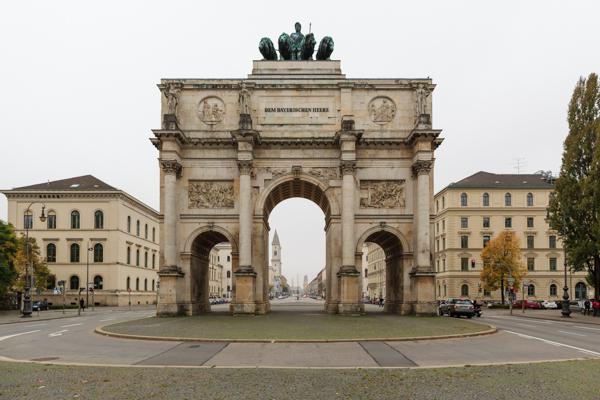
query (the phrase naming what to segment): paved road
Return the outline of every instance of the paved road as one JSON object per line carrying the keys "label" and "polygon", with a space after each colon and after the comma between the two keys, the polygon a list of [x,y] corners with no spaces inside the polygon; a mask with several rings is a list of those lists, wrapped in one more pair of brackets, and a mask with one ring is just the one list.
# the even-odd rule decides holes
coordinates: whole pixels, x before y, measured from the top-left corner
{"label": "paved road", "polygon": [[[153,309],[136,310],[105,310],[75,318],[0,325],[0,356],[10,359],[95,364],[140,365],[216,366],[329,367],[408,367],[520,362],[580,358],[600,358],[600,327],[567,322],[525,319],[517,316],[512,317],[488,312],[485,317],[476,320],[496,325],[500,330],[497,334],[471,338],[404,342],[293,343],[222,343],[143,341],[103,337],[92,332],[95,327],[125,320],[142,318],[153,315]],[[274,306],[289,309],[311,307],[319,313],[320,304],[312,302],[298,303],[288,302],[274,302]],[[377,308],[369,306],[368,311],[376,312]]]}

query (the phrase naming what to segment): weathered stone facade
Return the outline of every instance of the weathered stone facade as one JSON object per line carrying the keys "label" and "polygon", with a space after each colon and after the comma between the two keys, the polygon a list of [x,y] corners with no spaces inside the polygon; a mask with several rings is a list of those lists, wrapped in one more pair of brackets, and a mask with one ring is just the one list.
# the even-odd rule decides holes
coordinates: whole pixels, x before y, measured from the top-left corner
{"label": "weathered stone facade", "polygon": [[389,281],[385,310],[406,314],[431,314],[435,312],[434,271],[430,260],[434,149],[441,143],[440,131],[431,128],[431,91],[435,88],[430,79],[348,79],[341,73],[339,61],[255,61],[248,79],[163,79],[158,87],[165,93],[174,93],[162,97],[163,127],[155,130],[152,142],[160,152],[161,172],[161,279],[158,314],[195,314],[209,310],[206,285],[207,255],[214,244],[226,241],[232,245],[233,291],[231,313],[265,313],[269,311],[268,292],[269,257],[268,250],[269,214],[279,202],[292,197],[303,197],[313,201],[323,210],[326,222],[326,311],[333,313],[362,314],[362,249],[365,242],[378,243],[385,250]]}

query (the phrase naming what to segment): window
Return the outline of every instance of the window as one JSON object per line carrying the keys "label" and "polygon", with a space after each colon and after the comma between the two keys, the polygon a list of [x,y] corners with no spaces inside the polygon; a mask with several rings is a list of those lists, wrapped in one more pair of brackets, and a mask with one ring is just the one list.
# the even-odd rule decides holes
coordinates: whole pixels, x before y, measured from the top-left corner
{"label": "window", "polygon": [[442,209],[446,208],[445,207],[445,197],[442,197]]}
{"label": "window", "polygon": [[72,277],[71,275],[69,282],[71,291],[72,290],[78,290],[79,288],[79,280],[78,276],[74,275]]}
{"label": "window", "polygon": [[140,236],[140,222],[138,219],[136,222],[136,235],[139,236]]}
{"label": "window", "polygon": [[48,214],[47,219],[47,229],[56,229],[56,214],[52,211],[51,210]]}
{"label": "window", "polygon": [[79,262],[80,258],[80,247],[78,244],[74,243],[70,245],[70,262],[75,263]]}
{"label": "window", "polygon": [[439,200],[436,200],[436,213],[440,212],[439,211]]}
{"label": "window", "polygon": [[490,228],[490,217],[483,217],[483,228]]}
{"label": "window", "polygon": [[48,263],[52,263],[56,262],[56,245],[52,243],[51,243],[47,245],[46,250],[46,260]]}
{"label": "window", "polygon": [[101,276],[97,275],[93,278],[94,289],[102,290],[103,288],[103,279]]}
{"label": "window", "polygon": [[442,259],[442,263],[443,271],[446,271],[446,259],[444,259],[446,258]]}
{"label": "window", "polygon": [[131,287],[130,282],[130,277],[127,277],[126,282],[126,288],[128,291]]}
{"label": "window", "polygon": [[484,207],[488,207],[489,205],[489,195],[488,193],[484,193],[482,199],[482,203]]}
{"label": "window", "polygon": [[127,232],[130,233],[131,231],[131,216],[128,216],[127,219]]}
{"label": "window", "polygon": [[557,269],[557,258],[553,257],[551,258],[549,258],[549,267],[550,271],[556,271]]}
{"label": "window", "polygon": [[136,251],[136,266],[139,266],[140,264],[140,251],[138,248]]}
{"label": "window", "polygon": [[462,257],[461,260],[461,271],[468,271],[468,258],[464,257]]}
{"label": "window", "polygon": [[144,238],[147,239],[148,239],[148,226],[149,225],[145,224],[144,233]]}
{"label": "window", "polygon": [[534,226],[534,218],[532,217],[527,217],[527,228],[533,228]]}
{"label": "window", "polygon": [[469,297],[469,286],[467,284],[463,284],[461,287],[461,296]]}
{"label": "window", "polygon": [[505,196],[505,206],[511,206],[512,204],[512,197],[510,193],[506,193]]}
{"label": "window", "polygon": [[94,228],[97,229],[103,229],[104,216],[102,211],[98,210],[94,212]]}
{"label": "window", "polygon": [[444,297],[448,296],[447,295],[447,287],[444,283],[443,290],[444,288]]}
{"label": "window", "polygon": [[155,256],[156,256],[153,252],[152,257],[152,268],[155,269]]}
{"label": "window", "polygon": [[33,227],[33,216],[31,212],[28,212],[24,214],[24,229],[32,229]]}
{"label": "window", "polygon": [[467,194],[466,193],[462,193],[460,196],[460,200],[461,204],[462,207],[466,207],[468,202]]}
{"label": "window", "polygon": [[231,271],[227,271],[227,275],[226,273],[227,278],[231,278]]}
{"label": "window", "polygon": [[490,291],[486,289],[483,290],[483,295],[489,297],[491,296],[491,291]]}
{"label": "window", "polygon": [[557,296],[557,285],[555,284],[551,284],[550,287],[549,292],[550,296]]}
{"label": "window", "polygon": [[462,235],[461,238],[461,248],[465,249],[468,248],[468,236],[464,235]]}
{"label": "window", "polygon": [[127,262],[128,265],[131,264],[131,249],[128,245],[126,254]]}
{"label": "window", "polygon": [[461,220],[461,229],[464,229],[468,228],[468,217],[461,217],[460,222]]}
{"label": "window", "polygon": [[134,290],[139,291],[139,285],[140,281],[139,278],[136,278],[136,289]]}
{"label": "window", "polygon": [[156,231],[154,226],[152,229],[152,240],[153,242],[157,241],[155,239],[155,235]]}
{"label": "window", "polygon": [[229,254],[227,257],[227,262],[230,262],[231,260],[231,258]]}
{"label": "window", "polygon": [[99,263],[103,262],[103,245],[99,243],[98,243],[94,245],[93,249],[94,257],[94,261],[95,263]]}
{"label": "window", "polygon": [[527,257],[527,270],[530,271],[534,271],[535,267],[535,259],[533,257],[529,257],[528,259]]}
{"label": "window", "polygon": [[549,237],[549,248],[554,249],[556,248],[556,236],[552,235],[550,236]]}
{"label": "window", "polygon": [[483,247],[485,248],[488,244],[491,238],[490,235],[484,235],[483,238]]}
{"label": "window", "polygon": [[575,289],[575,298],[578,300],[582,300],[587,298],[587,290],[586,285],[582,282],[580,282],[576,284]]}
{"label": "window", "polygon": [[528,207],[532,207],[534,205],[533,202],[533,195],[532,193],[528,193],[527,196],[527,205]]}
{"label": "window", "polygon": [[152,283],[152,291],[155,291],[155,281],[153,278]]}
{"label": "window", "polygon": [[534,284],[529,284],[527,287],[527,295],[530,296],[535,296],[535,288]]}
{"label": "window", "polygon": [[144,253],[144,267],[147,268],[148,268],[148,253],[146,250]]}
{"label": "window", "polygon": [[148,282],[147,278],[145,279],[144,280],[144,291],[147,291],[148,289]]}
{"label": "window", "polygon": [[71,229],[79,229],[80,227],[80,215],[78,211],[72,211],[71,214]]}
{"label": "window", "polygon": [[527,248],[529,249],[533,249],[534,247],[534,236],[532,235],[528,235],[526,239],[527,243]]}
{"label": "window", "polygon": [[512,217],[505,217],[505,228],[512,228]]}

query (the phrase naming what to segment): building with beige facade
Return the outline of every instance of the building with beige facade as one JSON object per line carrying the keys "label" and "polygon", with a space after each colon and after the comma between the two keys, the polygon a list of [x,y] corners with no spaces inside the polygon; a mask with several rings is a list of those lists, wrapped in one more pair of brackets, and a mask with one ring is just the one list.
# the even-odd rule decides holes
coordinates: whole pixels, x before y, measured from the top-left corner
{"label": "building with beige facade", "polygon": [[[447,186],[435,195],[434,200],[436,215],[434,226],[434,265],[436,272],[436,296],[438,300],[456,297],[476,298],[486,300],[498,300],[502,297],[500,291],[488,292],[481,287],[480,274],[483,268],[481,253],[487,242],[504,230],[512,231],[520,241],[524,265],[527,271],[523,287],[517,289],[519,299],[524,295],[526,299],[535,300],[547,299],[558,300],[562,298],[564,282],[564,252],[561,241],[556,232],[550,229],[546,218],[549,199],[554,185],[543,180],[541,174],[497,174],[481,171]],[[575,272],[568,275],[571,299],[583,299],[590,289],[586,285],[585,272]]]}
{"label": "building with beige facade", "polygon": [[386,297],[386,258],[384,250],[378,245],[374,243],[367,243],[365,247],[367,265],[366,272],[366,278],[362,279],[366,281],[367,291],[367,297],[372,300]]}
{"label": "building with beige facade", "polygon": [[228,242],[218,244],[210,251],[209,260],[209,292],[211,298],[224,298],[229,299],[231,296],[232,287],[231,254],[231,246]]}
{"label": "building with beige facade", "polygon": [[[18,235],[25,234],[27,224],[29,236],[35,239],[55,281],[66,281],[66,303],[74,303],[79,296],[79,288],[86,288],[86,280],[94,290],[94,302],[100,305],[127,305],[130,301],[134,304],[152,304],[156,302],[156,293],[158,289],[159,247],[159,230],[158,215],[155,210],[123,191],[115,188],[90,175],[76,177],[2,191],[8,199],[8,222],[14,226]],[[50,292],[41,294],[57,305],[62,303],[62,296],[57,297]],[[46,218],[43,222],[39,218],[43,211]]]}

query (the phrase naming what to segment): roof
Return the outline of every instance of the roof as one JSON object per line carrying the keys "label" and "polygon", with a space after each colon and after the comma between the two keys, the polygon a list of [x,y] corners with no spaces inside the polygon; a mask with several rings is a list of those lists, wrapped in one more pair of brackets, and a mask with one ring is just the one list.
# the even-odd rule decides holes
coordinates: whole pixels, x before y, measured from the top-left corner
{"label": "roof", "polygon": [[82,176],[48,182],[15,188],[12,190],[54,190],[77,191],[119,191],[119,189],[111,186],[91,175]]}
{"label": "roof", "polygon": [[484,171],[480,171],[457,182],[449,184],[447,188],[488,188],[492,189],[496,188],[507,189],[554,189],[554,184],[550,183],[543,179],[543,175],[538,173],[534,174],[496,174]]}
{"label": "roof", "polygon": [[272,243],[274,245],[278,245],[279,247],[280,243],[279,239],[276,229],[275,231]]}

